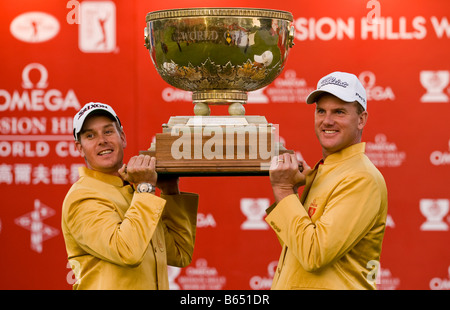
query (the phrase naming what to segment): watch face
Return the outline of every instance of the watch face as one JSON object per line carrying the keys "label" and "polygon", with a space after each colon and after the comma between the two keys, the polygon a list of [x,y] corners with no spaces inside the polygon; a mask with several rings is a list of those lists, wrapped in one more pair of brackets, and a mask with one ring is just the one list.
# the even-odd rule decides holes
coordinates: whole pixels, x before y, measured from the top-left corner
{"label": "watch face", "polygon": [[143,183],[139,184],[137,188],[138,192],[142,193],[143,192],[149,192],[149,193],[153,191],[154,189],[152,185],[148,183]]}
{"label": "watch face", "polygon": [[142,184],[140,184],[140,191],[143,192],[148,192],[149,188],[148,184],[144,183]]}

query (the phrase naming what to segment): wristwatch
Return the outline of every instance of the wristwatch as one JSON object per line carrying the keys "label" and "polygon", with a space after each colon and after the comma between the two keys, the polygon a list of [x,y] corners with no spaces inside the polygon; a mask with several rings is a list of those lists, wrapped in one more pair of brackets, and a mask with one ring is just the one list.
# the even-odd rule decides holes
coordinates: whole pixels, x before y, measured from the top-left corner
{"label": "wristwatch", "polygon": [[136,189],[138,193],[154,193],[155,191],[155,186],[149,183],[139,183],[136,188]]}

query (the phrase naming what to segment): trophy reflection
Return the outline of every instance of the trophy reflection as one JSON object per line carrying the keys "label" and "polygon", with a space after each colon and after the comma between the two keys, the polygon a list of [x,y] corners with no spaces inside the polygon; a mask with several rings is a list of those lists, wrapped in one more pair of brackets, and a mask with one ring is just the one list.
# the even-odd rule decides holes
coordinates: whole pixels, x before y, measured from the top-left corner
{"label": "trophy reflection", "polygon": [[[172,116],[167,123],[163,125],[163,132],[156,135],[156,140],[146,152],[157,157],[157,171],[161,173],[175,173],[181,175],[255,175],[266,174],[271,157],[283,152],[292,152],[285,149],[278,141],[278,129],[272,124],[268,123],[264,116],[254,115],[246,115],[244,106],[248,99],[247,92],[260,89],[270,84],[281,72],[285,65],[289,50],[293,45],[292,13],[276,10],[244,8],[190,8],[149,12],[146,17],[145,43],[158,74],[170,85],[183,90],[192,92],[193,107],[194,116]],[[211,108],[215,105],[227,105],[229,115],[211,116]]]}

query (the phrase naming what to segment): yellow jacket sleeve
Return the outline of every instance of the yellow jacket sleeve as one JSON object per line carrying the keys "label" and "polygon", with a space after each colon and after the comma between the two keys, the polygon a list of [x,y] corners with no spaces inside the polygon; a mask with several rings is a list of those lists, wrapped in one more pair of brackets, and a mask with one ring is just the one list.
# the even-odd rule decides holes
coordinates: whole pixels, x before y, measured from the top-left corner
{"label": "yellow jacket sleeve", "polygon": [[372,227],[378,216],[381,196],[375,180],[370,173],[360,172],[347,177],[332,190],[327,198],[323,214],[313,223],[299,199],[297,195],[293,194],[286,197],[277,204],[265,219],[273,228],[279,238],[292,252],[306,271],[315,271],[337,260],[350,250]]}
{"label": "yellow jacket sleeve", "polygon": [[68,230],[81,248],[88,253],[99,258],[121,266],[136,266],[141,262],[160,218],[165,205],[165,200],[148,193],[134,193],[130,206],[122,218],[120,210],[106,197],[99,196],[98,192],[91,191],[86,188],[72,191],[67,199],[70,203],[64,211]]}
{"label": "yellow jacket sleeve", "polygon": [[198,194],[184,193],[177,195],[161,195],[161,198],[166,199],[166,206],[162,218],[164,224],[164,234],[167,252],[167,261],[168,265],[180,267],[185,267],[191,262],[194,248],[196,229],[198,202]]}

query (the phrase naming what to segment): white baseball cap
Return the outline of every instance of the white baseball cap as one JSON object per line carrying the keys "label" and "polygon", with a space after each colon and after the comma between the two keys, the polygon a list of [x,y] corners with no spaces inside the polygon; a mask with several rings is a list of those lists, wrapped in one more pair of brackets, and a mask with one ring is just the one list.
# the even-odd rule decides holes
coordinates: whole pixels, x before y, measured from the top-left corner
{"label": "white baseball cap", "polygon": [[359,80],[354,74],[343,72],[336,71],[320,79],[317,85],[317,89],[310,93],[306,99],[306,103],[311,104],[317,102],[318,96],[324,93],[328,93],[333,95],[339,98],[344,101],[348,102],[352,102],[356,101],[367,111],[367,102],[366,93],[365,89],[362,84]]}
{"label": "white baseball cap", "polygon": [[73,128],[74,126],[73,132],[75,140],[77,140],[78,133],[81,131],[82,127],[87,116],[96,111],[102,111],[109,115],[118,122],[118,124],[122,127],[121,123],[117,115],[110,105],[98,102],[90,102],[85,105],[74,117],[73,122]]}

